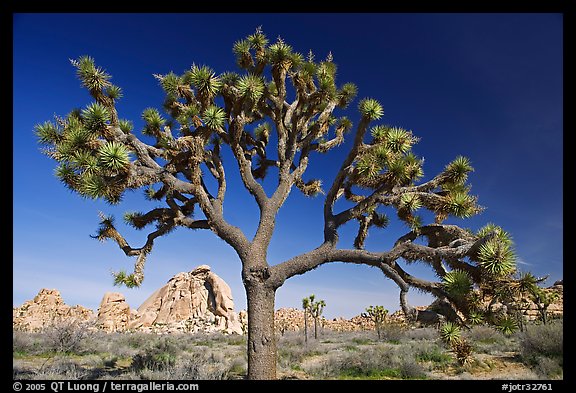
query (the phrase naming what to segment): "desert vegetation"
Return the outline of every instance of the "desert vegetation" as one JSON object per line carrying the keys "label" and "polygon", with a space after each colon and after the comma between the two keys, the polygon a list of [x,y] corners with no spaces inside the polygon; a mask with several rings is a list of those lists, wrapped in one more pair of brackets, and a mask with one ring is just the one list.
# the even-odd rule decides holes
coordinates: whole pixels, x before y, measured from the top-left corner
{"label": "desert vegetation", "polygon": [[[557,379],[563,378],[563,320],[551,320],[546,324],[529,322],[524,329],[507,335],[488,325],[479,325],[466,329],[422,327],[412,328],[394,323],[382,323],[380,340],[372,331],[340,332],[320,328],[317,340],[305,340],[304,331],[278,333],[278,377],[282,379]],[[126,333],[78,332],[81,327],[70,324],[62,325],[56,334],[13,331],[13,377],[19,379],[119,379],[142,380],[191,379],[246,379],[247,373],[246,336],[220,334],[181,334],[159,335],[134,332]]]}

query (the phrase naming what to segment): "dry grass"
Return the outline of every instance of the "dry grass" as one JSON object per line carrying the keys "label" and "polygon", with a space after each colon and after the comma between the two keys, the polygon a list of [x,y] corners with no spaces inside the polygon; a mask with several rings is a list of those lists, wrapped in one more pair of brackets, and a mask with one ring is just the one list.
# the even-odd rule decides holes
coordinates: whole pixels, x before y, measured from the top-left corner
{"label": "dry grass", "polygon": [[[529,325],[527,331],[507,337],[485,325],[463,331],[463,337],[475,348],[468,363],[461,365],[447,346],[443,344],[435,328],[404,329],[390,327],[379,341],[375,332],[340,332],[322,331],[317,340],[310,338],[306,344],[302,332],[288,332],[278,338],[278,377],[286,379],[539,379],[563,378],[563,339],[561,321],[549,326]],[[108,334],[97,332],[74,341],[72,347],[60,346],[51,334],[13,332],[13,377],[20,379],[122,379],[126,380],[203,379],[244,379],[247,369],[245,337],[219,334],[178,334],[161,336],[141,333],[118,333]]]}

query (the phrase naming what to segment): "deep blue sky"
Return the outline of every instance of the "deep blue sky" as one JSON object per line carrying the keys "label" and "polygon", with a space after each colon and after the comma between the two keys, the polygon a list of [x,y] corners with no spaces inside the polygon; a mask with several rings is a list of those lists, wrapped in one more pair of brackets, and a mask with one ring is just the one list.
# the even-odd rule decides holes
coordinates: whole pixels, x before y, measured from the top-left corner
{"label": "deep blue sky", "polygon": [[[550,274],[549,284],[563,277],[563,189],[562,14],[120,14],[14,14],[13,105],[13,302],[16,306],[33,297],[43,287],[59,289],[67,303],[96,308],[105,291],[122,291],[133,308],[176,273],[207,263],[232,286],[237,310],[245,308],[245,297],[241,281],[239,260],[230,248],[210,232],[179,230],[157,241],[146,268],[146,278],[140,290],[113,287],[110,272],[132,267],[133,260],[124,256],[114,243],[102,244],[90,238],[98,224],[98,211],[115,214],[120,223],[123,211],[146,210],[157,206],[144,201],[141,192],[128,193],[120,206],[83,199],[65,189],[53,175],[55,163],[40,153],[33,131],[34,125],[90,103],[90,96],[81,87],[68,60],[88,53],[113,76],[113,82],[125,90],[117,108],[121,117],[133,120],[138,129],[141,111],[148,106],[162,107],[162,92],[152,73],[183,72],[194,63],[210,65],[218,73],[235,68],[231,45],[261,26],[272,41],[279,35],[304,55],[311,49],[320,60],[331,50],[338,67],[338,82],[356,82],[360,97],[375,97],[383,104],[385,115],[381,122],[412,130],[421,140],[413,150],[425,160],[425,181],[436,174],[457,155],[469,156],[476,171],[470,176],[472,191],[487,210],[470,220],[449,220],[475,230],[492,221],[513,234],[521,268],[539,275]],[[332,263],[289,281],[277,292],[277,307],[299,307],[303,297],[313,293],[327,301],[326,317],[358,315],[369,304],[383,304],[391,310],[398,309],[397,288],[373,268]],[[269,251],[271,264],[318,246],[322,239],[322,198],[309,199],[294,191],[279,216],[278,229]],[[240,184],[233,165],[226,171],[230,182],[225,208],[226,219],[252,234],[257,223],[257,207]],[[308,173],[325,178],[328,187],[350,143],[346,143],[337,151],[313,160]],[[366,248],[384,251],[407,229],[403,224],[393,222],[388,229],[370,232]],[[147,234],[119,226],[133,246],[142,245]],[[343,229],[341,247],[351,247],[355,230],[350,224]],[[413,304],[422,304],[428,299],[414,291],[410,297]],[[410,271],[432,277],[422,265],[408,266]],[[347,113],[354,122],[358,117],[354,110]]]}

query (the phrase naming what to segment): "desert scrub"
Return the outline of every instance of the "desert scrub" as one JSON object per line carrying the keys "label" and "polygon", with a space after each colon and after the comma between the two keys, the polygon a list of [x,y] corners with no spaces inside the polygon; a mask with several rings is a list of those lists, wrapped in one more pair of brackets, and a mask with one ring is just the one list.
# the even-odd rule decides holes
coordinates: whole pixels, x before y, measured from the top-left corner
{"label": "desert scrub", "polygon": [[132,360],[132,369],[136,371],[146,370],[161,371],[169,369],[175,365],[177,356],[182,351],[173,338],[167,336],[163,336],[159,340],[151,342],[150,344],[135,355]]}
{"label": "desert scrub", "polygon": [[493,355],[502,354],[506,352],[518,352],[518,340],[516,335],[508,336],[493,328],[488,326],[475,326],[469,330],[465,330],[463,333],[463,337],[471,342],[474,346],[476,353],[492,354]]}
{"label": "desert scrub", "polygon": [[406,329],[404,332],[402,339],[404,341],[431,341],[439,339],[439,333],[437,329],[430,327],[422,327],[424,328]]}
{"label": "desert scrub", "polygon": [[18,357],[20,356],[37,355],[49,352],[51,351],[47,342],[46,337],[39,333],[35,333],[18,331],[13,331],[13,356]]}
{"label": "desert scrub", "polygon": [[453,363],[454,357],[448,352],[437,344],[435,343],[425,342],[419,344],[415,351],[415,360],[430,370],[445,370]]}
{"label": "desert scrub", "polygon": [[319,361],[304,367],[305,371],[315,377],[329,379],[410,379],[427,377],[424,368],[415,363],[415,347],[408,345],[395,346],[386,342],[381,344],[365,347],[360,351],[331,351]]}
{"label": "desert scrub", "polygon": [[316,356],[319,356],[327,352],[327,347],[319,345],[319,343],[315,341],[309,341],[307,345],[299,346],[283,345],[279,345],[278,354],[278,367],[280,370],[287,369],[293,369],[297,366],[301,366],[305,359]]}
{"label": "desert scrub", "polygon": [[393,343],[398,344],[404,336],[406,332],[406,327],[402,325],[397,323],[392,322],[390,323],[384,323],[380,329],[380,334],[381,340],[386,341]]}
{"label": "desert scrub", "polygon": [[562,321],[555,321],[554,323],[543,325],[534,324],[527,326],[524,332],[518,334],[520,345],[520,352],[523,362],[528,365],[540,376],[546,378],[561,378],[563,373],[563,325]]}

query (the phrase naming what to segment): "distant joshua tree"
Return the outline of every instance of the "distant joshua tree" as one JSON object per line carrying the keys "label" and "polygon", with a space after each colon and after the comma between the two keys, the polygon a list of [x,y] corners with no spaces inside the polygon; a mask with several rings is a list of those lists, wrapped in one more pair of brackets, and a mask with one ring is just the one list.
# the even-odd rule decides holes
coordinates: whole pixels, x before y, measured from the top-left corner
{"label": "distant joshua tree", "polygon": [[[242,277],[248,302],[248,379],[275,379],[277,350],[274,326],[275,293],[288,279],[332,262],[360,264],[376,268],[400,287],[400,306],[409,318],[418,314],[405,300],[410,286],[431,294],[465,317],[478,299],[476,292],[501,287],[515,268],[514,252],[508,234],[493,224],[475,232],[444,222],[448,217],[469,218],[482,210],[466,181],[473,169],[468,158],[458,157],[437,174],[422,181],[424,160],[411,151],[418,139],[411,131],[395,126],[374,123],[384,116],[383,106],[374,98],[362,98],[354,110],[346,108],[354,101],[358,88],[352,83],[336,83],[337,67],[331,52],[321,61],[310,51],[306,57],[280,38],[271,44],[259,28],[255,33],[233,45],[238,71],[216,74],[209,66],[195,64],[181,74],[154,75],[166,94],[161,110],[151,107],[142,110],[143,128],[135,131],[132,121],[123,118],[116,104],[122,96],[122,89],[111,82],[111,76],[88,55],[71,61],[81,82],[94,100],[88,106],[34,127],[46,154],[58,163],[55,174],[67,188],[86,198],[100,198],[117,205],[127,191],[142,189],[153,205],[148,212],[126,212],[124,221],[140,231],[150,227],[144,245],[132,247],[117,228],[114,218],[103,214],[95,239],[114,241],[127,256],[136,258],[133,272],[116,272],[115,283],[134,287],[142,284],[145,263],[158,239],[181,227],[213,232],[235,250],[242,265]],[[295,188],[307,196],[322,196],[323,238],[318,246],[275,265],[269,264],[268,251],[280,209]],[[259,223],[253,235],[227,221],[224,213],[225,201],[238,193],[227,193],[227,173],[236,170],[259,209]],[[365,250],[365,241],[370,230],[385,228],[394,215],[408,228],[389,250]],[[320,179],[308,179],[307,170],[316,155],[328,153],[343,145],[347,134],[352,136],[341,156],[332,155],[334,172],[326,177],[332,179],[325,189]],[[414,261],[424,262],[439,278],[437,282],[414,276],[406,269]],[[356,223],[358,230],[352,247],[340,244],[339,231]],[[418,215],[421,210],[431,211],[433,215]]]}
{"label": "distant joshua tree", "polygon": [[322,315],[324,307],[327,305],[324,300],[315,301],[315,295],[311,294],[308,298],[303,298],[303,303],[305,323],[305,331],[306,343],[307,341],[307,312],[313,318],[314,324],[314,338],[317,339],[318,337],[318,326],[320,323],[320,319]]}
{"label": "distant joshua tree", "polygon": [[307,297],[302,300],[302,307],[304,311],[304,324],[305,340],[306,344],[308,341],[308,315],[310,307],[310,299]]}
{"label": "distant joshua tree", "polygon": [[376,331],[378,336],[379,341],[381,338],[381,334],[383,326],[385,322],[388,311],[387,309],[380,305],[375,306],[370,306],[366,308],[366,312],[364,316],[368,317],[374,322]]}

